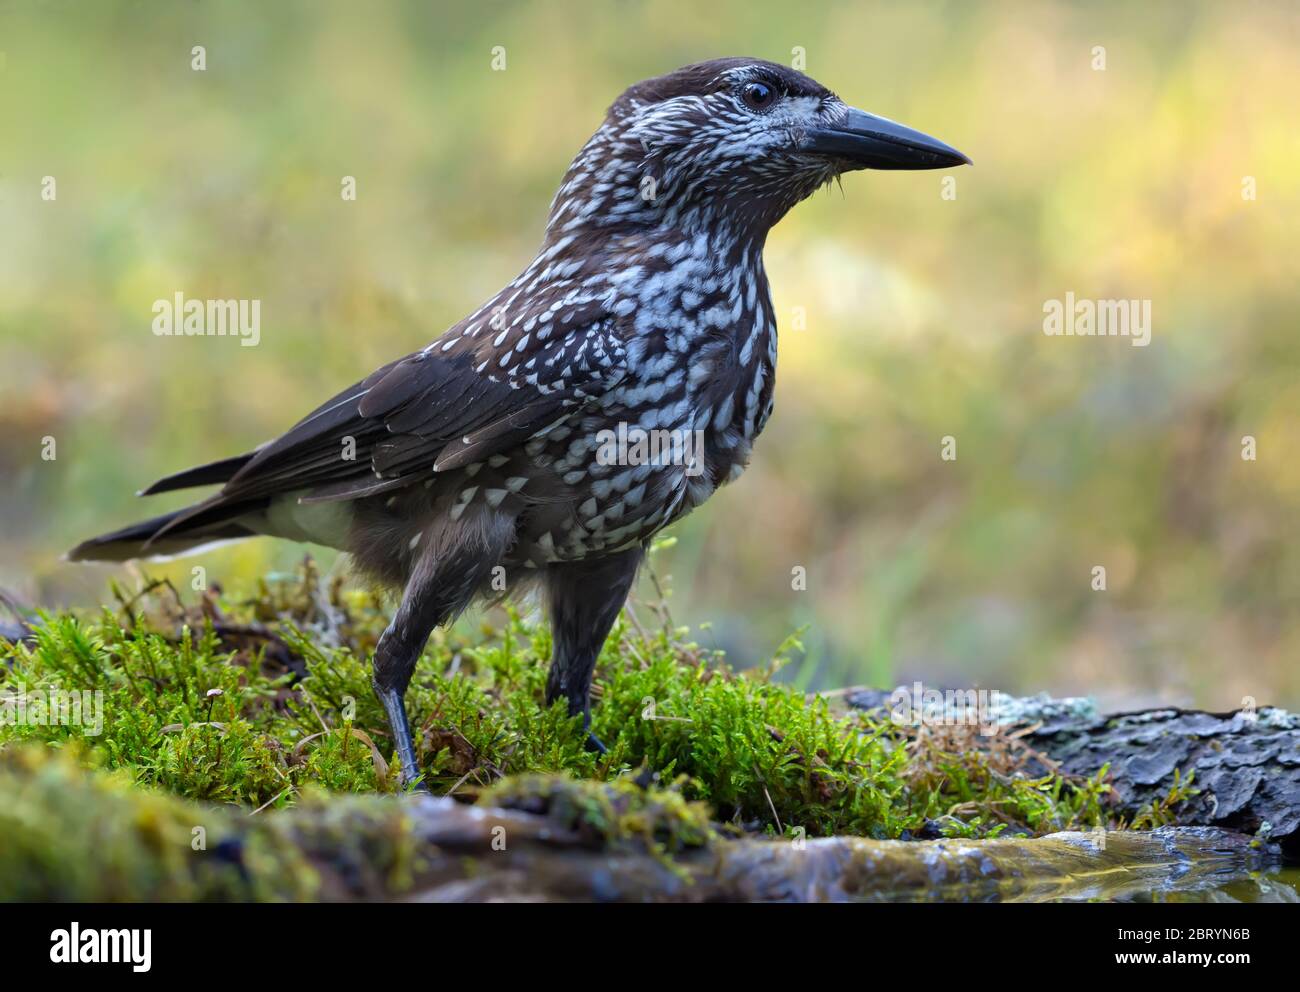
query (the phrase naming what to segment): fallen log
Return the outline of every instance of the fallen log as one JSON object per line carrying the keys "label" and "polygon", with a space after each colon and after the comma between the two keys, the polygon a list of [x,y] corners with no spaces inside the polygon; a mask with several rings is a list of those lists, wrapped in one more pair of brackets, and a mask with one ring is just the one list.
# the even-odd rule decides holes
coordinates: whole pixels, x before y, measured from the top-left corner
{"label": "fallen log", "polygon": [[577,826],[554,812],[464,805],[448,798],[360,796],[310,797],[294,808],[252,816],[234,809],[187,802],[136,787],[125,776],[87,770],[66,756],[43,748],[9,748],[0,755],[0,899],[43,901],[343,900],[532,901],[861,901],[1121,899],[1166,894],[1171,898],[1236,883],[1239,898],[1257,898],[1266,888],[1300,902],[1295,889],[1269,876],[1281,861],[1277,846],[1212,827],[1054,834],[1045,837],[905,842],[846,837],[801,840],[727,839],[684,831],[677,836],[696,839],[668,847],[653,823],[642,833],[612,837]]}
{"label": "fallen log", "polygon": [[[1221,714],[1172,707],[1106,715],[1099,713],[1091,700],[1077,698],[1055,699],[1042,695],[1034,697],[1002,697],[991,705],[992,713],[981,716],[1001,726],[1031,728],[1022,739],[1054,762],[1063,773],[1089,778],[1107,764],[1115,811],[1132,818],[1168,794],[1176,780],[1186,783],[1193,774],[1194,795],[1167,810],[1172,824],[1213,826],[1268,837],[1293,854],[1300,853],[1300,716],[1272,707]],[[889,711],[897,693],[863,688],[842,691],[849,708]]]}
{"label": "fallen log", "polygon": [[[484,839],[475,824],[460,824],[448,833],[448,821],[458,814],[426,804],[416,815],[441,838],[439,847],[454,860],[477,854],[481,868],[468,879],[448,861],[439,877],[427,879],[413,897],[430,901],[600,901],[751,902],[1123,900],[1155,893],[1182,894],[1220,888],[1232,880],[1251,885],[1251,874],[1277,865],[1277,854],[1242,835],[1211,828],[1164,828],[1148,832],[1065,832],[1042,837],[965,841],[882,841],[856,837],[810,839],[804,842],[756,840],[720,841],[666,864],[642,852],[593,852],[570,847],[554,836],[546,844],[527,842],[496,864],[485,858]],[[486,824],[519,824],[497,811],[485,811]]]}

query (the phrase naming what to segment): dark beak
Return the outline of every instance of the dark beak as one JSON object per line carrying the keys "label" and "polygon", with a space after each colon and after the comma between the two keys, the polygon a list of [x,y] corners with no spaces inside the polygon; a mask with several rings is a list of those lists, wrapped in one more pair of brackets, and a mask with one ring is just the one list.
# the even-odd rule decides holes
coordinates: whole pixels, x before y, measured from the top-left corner
{"label": "dark beak", "polygon": [[847,117],[837,125],[815,128],[809,131],[804,140],[803,149],[846,162],[848,169],[919,170],[948,168],[972,163],[967,156],[937,139],[884,118],[850,108]]}

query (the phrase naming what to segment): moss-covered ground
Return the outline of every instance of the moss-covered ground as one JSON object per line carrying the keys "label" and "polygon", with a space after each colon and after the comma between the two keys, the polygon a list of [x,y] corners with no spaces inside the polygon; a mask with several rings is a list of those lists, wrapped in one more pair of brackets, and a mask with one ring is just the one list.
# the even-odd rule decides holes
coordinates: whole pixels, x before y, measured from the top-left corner
{"label": "moss-covered ground", "polygon": [[[807,696],[778,680],[788,643],[763,666],[739,672],[671,624],[664,610],[643,605],[625,614],[605,646],[596,675],[592,729],[609,745],[603,757],[586,751],[580,722],[542,701],[550,646],[546,625],[510,612],[496,625],[433,635],[407,697],[425,781],[434,793],[525,808],[539,804],[600,835],[639,833],[673,843],[698,843],[708,831],[900,838],[938,835],[976,837],[1087,828],[1108,823],[1105,783],[1028,772],[1041,766],[1011,731],[981,736],[976,728],[908,728],[862,714],[840,715],[823,697]],[[265,580],[247,597],[224,596],[217,590],[182,595],[165,582],[114,590],[114,602],[95,615],[63,613],[31,618],[31,636],[13,644],[0,638],[0,698],[10,716],[0,722],[0,750],[63,749],[78,763],[111,772],[119,786],[260,812],[338,794],[393,793],[400,788],[384,716],[370,688],[369,655],[392,607],[373,593],[322,580],[308,561],[298,575]],[[91,692],[79,724],[15,718],[15,699],[38,700],[54,689]],[[610,783],[608,790],[556,792],[555,779],[538,775]]]}

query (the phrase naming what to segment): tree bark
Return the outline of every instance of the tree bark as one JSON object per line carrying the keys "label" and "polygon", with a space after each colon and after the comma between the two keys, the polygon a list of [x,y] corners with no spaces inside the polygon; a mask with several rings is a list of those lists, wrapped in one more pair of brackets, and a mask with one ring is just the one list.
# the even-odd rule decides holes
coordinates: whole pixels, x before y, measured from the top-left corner
{"label": "tree bark", "polygon": [[[1252,834],[1262,831],[1292,854],[1300,853],[1300,716],[1272,707],[1226,714],[1170,708],[1104,715],[1087,699],[1052,699],[1045,696],[1003,699],[993,706],[993,718],[1001,725],[1035,727],[1023,739],[1058,765],[1067,774],[1090,777],[1107,764],[1117,812],[1130,818],[1169,794],[1177,772],[1184,783],[1194,771],[1193,786],[1199,793],[1170,811],[1175,825],[1214,826]],[[890,710],[890,692],[860,688],[842,693],[851,708]]]}

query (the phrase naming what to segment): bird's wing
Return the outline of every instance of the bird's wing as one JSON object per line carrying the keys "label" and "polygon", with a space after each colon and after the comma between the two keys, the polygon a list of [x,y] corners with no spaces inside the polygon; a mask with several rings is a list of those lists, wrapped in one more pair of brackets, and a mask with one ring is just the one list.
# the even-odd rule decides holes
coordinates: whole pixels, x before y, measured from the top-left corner
{"label": "bird's wing", "polygon": [[414,479],[479,461],[518,445],[616,383],[624,374],[624,347],[613,320],[601,314],[599,319],[539,333],[516,327],[499,332],[486,323],[455,329],[432,346],[384,367],[326,403],[280,437],[257,450],[220,492],[221,501],[253,499],[307,489],[310,499],[349,499],[407,485]]}

